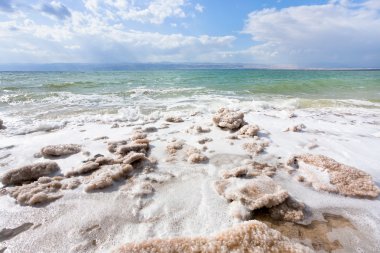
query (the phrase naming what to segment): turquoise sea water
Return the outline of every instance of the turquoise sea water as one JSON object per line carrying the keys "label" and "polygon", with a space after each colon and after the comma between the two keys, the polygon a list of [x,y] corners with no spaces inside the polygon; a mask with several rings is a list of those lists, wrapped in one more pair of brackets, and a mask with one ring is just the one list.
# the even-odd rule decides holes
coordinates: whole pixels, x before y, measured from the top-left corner
{"label": "turquoise sea water", "polygon": [[[200,88],[197,90],[188,90],[187,95],[202,93],[220,93],[231,92],[237,95],[281,95],[293,97],[308,98],[349,99],[367,100],[376,102],[380,101],[380,71],[326,71],[304,70],[232,70],[171,70],[139,71],[127,71],[77,72],[0,72],[0,83],[1,91],[0,95],[16,93],[26,95],[24,99],[49,95],[60,92],[70,92],[78,94],[130,94],[135,88],[158,89],[165,89]],[[173,90],[172,94],[168,93],[167,96],[175,96],[177,91]],[[179,95],[185,94],[181,91]]]}
{"label": "turquoise sea water", "polygon": [[19,122],[23,124],[37,120],[43,121],[88,115],[122,115],[122,119],[134,118],[139,114],[149,114],[156,110],[161,111],[177,106],[178,110],[215,101],[246,101],[283,102],[292,101],[292,105],[298,108],[352,106],[370,108],[380,108],[380,71],[331,71],[309,70],[286,70],[210,69],[192,70],[164,70],[77,72],[0,72],[0,118],[5,118],[9,121]]}

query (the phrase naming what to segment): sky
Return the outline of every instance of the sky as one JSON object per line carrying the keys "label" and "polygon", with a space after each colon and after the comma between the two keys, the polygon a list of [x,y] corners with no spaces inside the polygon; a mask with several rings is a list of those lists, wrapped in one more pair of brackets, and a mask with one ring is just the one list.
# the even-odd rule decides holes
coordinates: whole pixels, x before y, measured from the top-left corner
{"label": "sky", "polygon": [[242,63],[272,67],[295,68],[380,68],[380,0],[195,0],[57,0],[49,1],[35,0],[0,0],[0,64],[25,63],[157,63],[163,62],[184,63]]}

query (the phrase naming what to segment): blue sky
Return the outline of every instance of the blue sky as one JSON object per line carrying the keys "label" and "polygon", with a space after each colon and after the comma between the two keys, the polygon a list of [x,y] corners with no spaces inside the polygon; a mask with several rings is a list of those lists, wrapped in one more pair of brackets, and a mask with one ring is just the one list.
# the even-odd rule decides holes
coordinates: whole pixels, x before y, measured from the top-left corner
{"label": "blue sky", "polygon": [[0,64],[19,63],[104,63],[141,62],[187,62],[244,63],[289,68],[315,67],[320,68],[380,68],[380,0],[261,0],[142,0],[56,0],[50,1],[0,0]]}

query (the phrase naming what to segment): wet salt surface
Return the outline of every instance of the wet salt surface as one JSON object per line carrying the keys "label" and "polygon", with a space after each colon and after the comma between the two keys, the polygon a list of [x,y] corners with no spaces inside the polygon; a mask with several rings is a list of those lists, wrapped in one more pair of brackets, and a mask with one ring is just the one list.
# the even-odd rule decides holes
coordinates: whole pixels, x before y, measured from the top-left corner
{"label": "wet salt surface", "polygon": [[[243,144],[253,141],[252,137],[228,139],[233,133],[219,128],[212,124],[212,112],[202,112],[192,117],[188,111],[176,112],[185,122],[170,123],[166,129],[161,126],[166,123],[164,116],[154,122],[136,126],[142,128],[155,127],[159,130],[147,134],[150,141],[150,156],[158,160],[157,168],[153,172],[138,175],[134,183],[140,184],[148,177],[155,178],[154,193],[143,195],[137,194],[141,189],[136,185],[131,188],[125,187],[133,183],[129,180],[119,181],[109,188],[89,193],[84,192],[84,184],[73,190],[65,191],[61,198],[53,202],[37,206],[20,206],[8,194],[0,195],[0,229],[16,229],[24,224],[33,224],[29,229],[20,231],[10,239],[2,233],[1,251],[30,252],[31,247],[40,252],[50,252],[53,247],[55,252],[104,252],[111,251],[128,242],[137,242],[152,238],[166,238],[176,236],[190,236],[207,235],[219,232],[241,222],[229,216],[229,203],[218,195],[212,184],[220,178],[221,171],[241,166],[252,160],[274,164],[280,162],[285,163],[290,156],[304,153],[323,154],[339,162],[358,168],[370,174],[376,184],[380,185],[379,155],[380,139],[372,135],[380,132],[380,126],[372,123],[379,118],[380,112],[374,109],[353,109],[295,110],[296,117],[289,118],[289,110],[266,109],[251,111],[248,106],[244,111],[246,122],[260,126],[259,138],[270,143],[261,154],[252,154],[243,149]],[[307,224],[315,220],[323,222],[325,213],[340,215],[349,220],[354,228],[335,226],[325,232],[329,241],[338,240],[342,247],[333,248],[339,252],[378,252],[380,239],[380,199],[362,199],[346,197],[325,192],[319,192],[299,182],[284,170],[278,170],[272,179],[299,201],[305,203],[310,213],[302,223]],[[119,122],[119,128],[111,128],[112,122],[99,123],[67,124],[64,128],[50,132],[36,132],[21,136],[10,134],[11,128],[2,130],[0,153],[0,174],[14,168],[49,159],[33,156],[47,145],[68,144],[80,144],[83,151],[64,158],[54,158],[64,174],[81,165],[83,161],[97,154],[112,156],[107,149],[107,141],[117,141],[130,138],[135,130],[129,123]],[[208,158],[208,162],[193,164],[188,162],[180,150],[174,161],[168,160],[167,145],[174,139],[199,150]],[[286,128],[302,123],[307,127],[301,132],[283,132]],[[211,132],[201,133],[191,131],[193,124],[210,128]],[[308,246],[314,247],[310,239],[294,238]],[[315,170],[315,176],[321,176],[320,180],[326,183],[326,174]],[[206,137],[213,140],[203,144],[197,141]],[[109,139],[93,140],[106,135]],[[309,144],[318,145],[311,150]]]}

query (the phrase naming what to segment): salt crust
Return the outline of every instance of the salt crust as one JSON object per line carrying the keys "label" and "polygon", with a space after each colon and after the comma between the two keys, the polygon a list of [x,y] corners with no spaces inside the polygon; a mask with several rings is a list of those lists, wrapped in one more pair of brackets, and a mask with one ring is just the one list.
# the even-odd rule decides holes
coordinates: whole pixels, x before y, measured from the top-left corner
{"label": "salt crust", "polygon": [[166,160],[169,161],[174,161],[179,150],[185,149],[185,155],[186,161],[192,164],[196,163],[200,163],[208,161],[208,157],[203,154],[202,154],[201,150],[187,145],[182,141],[173,141],[175,142],[171,142],[167,145],[166,150],[170,157]]}
{"label": "salt crust", "polygon": [[265,207],[269,208],[278,205],[284,201],[289,196],[287,191],[283,189],[277,184],[269,177],[264,175],[260,175],[260,176],[250,179],[231,178],[219,180],[215,182],[214,187],[218,194],[222,196],[229,201],[238,201],[240,202],[249,209],[253,211],[253,210]]}
{"label": "salt crust", "polygon": [[8,191],[11,197],[15,198],[18,203],[26,205],[32,205],[41,204],[53,201],[63,196],[60,190],[70,189],[74,189],[80,185],[79,180],[75,179],[65,179],[62,177],[53,177],[55,178],[47,177],[40,177],[37,181],[19,186],[11,187]]}
{"label": "salt crust", "polygon": [[279,232],[270,228],[262,222],[256,221],[248,221],[235,226],[213,236],[185,237],[180,237],[169,239],[153,239],[137,243],[130,243],[119,248],[114,252],[122,253],[126,252],[130,253],[139,252],[170,253],[179,252],[184,253],[203,252],[207,253],[226,252],[234,252],[238,253],[242,252],[253,253],[268,252],[299,253],[314,252],[310,248],[294,242],[284,236]]}
{"label": "salt crust", "polygon": [[149,141],[147,138],[147,134],[140,131],[136,131],[131,138],[133,141],[127,144],[126,141],[113,142],[108,144],[109,150],[111,146],[111,151],[115,152],[120,155],[118,159],[99,157],[95,160],[98,164],[105,164],[99,170],[99,168],[92,174],[91,174],[85,187],[85,191],[89,192],[94,190],[106,188],[112,186],[115,182],[126,178],[131,175],[134,169],[141,169],[146,165],[139,166],[136,162],[147,161],[148,164],[146,168],[153,164],[146,156],[149,149]]}
{"label": "salt crust", "polygon": [[170,116],[165,119],[167,122],[176,123],[180,123],[184,121],[181,117],[174,116]]}
{"label": "salt crust", "polygon": [[287,191],[283,189],[272,179],[267,176],[273,176],[277,170],[276,166],[272,166],[265,163],[261,163],[253,161],[246,165],[228,170],[222,170],[220,174],[223,179],[219,180],[214,183],[214,187],[218,194],[230,202],[229,209],[229,214],[233,217],[239,220],[248,220],[252,218],[255,210],[260,210],[268,213],[273,219],[286,221],[297,222],[304,219],[304,215],[305,205],[297,201],[290,196]]}
{"label": "salt crust", "polygon": [[301,132],[307,127],[303,124],[299,124],[294,126],[288,127],[288,128],[283,131],[285,132]]}
{"label": "salt crust", "polygon": [[57,163],[55,162],[40,162],[42,163],[37,163],[29,165],[24,166],[19,168],[9,170],[2,176],[1,181],[3,185],[5,185],[20,184],[25,182],[37,180],[38,178],[42,176],[46,176],[58,171],[60,169]]}
{"label": "salt crust", "polygon": [[238,129],[245,124],[244,119],[244,114],[241,112],[232,111],[226,108],[222,108],[218,110],[218,111],[213,117],[213,122],[218,126],[222,128],[226,128],[232,130]]}
{"label": "salt crust", "polygon": [[60,144],[58,145],[49,145],[41,149],[41,154],[45,157],[53,157],[66,156],[78,153],[81,151],[81,146],[76,144]]}
{"label": "salt crust", "polygon": [[245,143],[243,145],[243,149],[255,155],[262,153],[269,144],[267,141],[260,140],[260,139],[255,137],[253,142]]}
{"label": "salt crust", "polygon": [[[146,157],[146,153],[149,147],[149,142],[146,138],[146,134],[139,132],[135,132],[132,136],[133,142],[126,144],[126,141],[110,142],[108,147],[119,154],[119,158],[115,159],[110,157],[105,157],[99,154],[88,160],[81,166],[66,173],[66,177],[74,177],[89,173],[93,173],[84,180],[87,182],[85,189],[87,192],[108,187],[114,184],[114,182],[128,177],[134,169],[133,165],[138,169],[144,169],[149,170],[154,163]],[[54,162],[47,162],[43,163],[38,163],[11,170],[4,174],[1,181],[4,185],[28,183],[8,189],[9,194],[16,199],[17,202],[21,204],[32,205],[49,202],[62,197],[61,190],[74,189],[80,185],[80,181],[77,177],[69,179],[64,177],[44,177],[59,170],[58,164]],[[141,161],[147,161],[142,165],[136,163]],[[136,149],[143,152],[135,152]],[[31,183],[28,182],[38,180]],[[62,146],[63,149],[67,148]]]}
{"label": "salt crust", "polygon": [[186,131],[186,132],[192,134],[197,134],[208,133],[212,130],[208,127],[206,127],[199,125],[193,125],[187,130]]}
{"label": "salt crust", "polygon": [[258,133],[260,129],[259,126],[255,125],[245,125],[239,130],[238,134],[243,136],[252,137],[257,136]]}
{"label": "salt crust", "polygon": [[89,161],[82,166],[78,168],[73,170],[66,173],[66,176],[70,177],[72,176],[76,176],[87,173],[94,171],[100,168],[100,164],[95,162]]}
{"label": "salt crust", "polygon": [[103,189],[113,185],[114,182],[122,179],[127,177],[129,173],[131,173],[133,169],[132,165],[126,164],[128,165],[115,165],[107,166],[103,167],[95,172],[90,176],[90,180],[87,185],[86,183],[85,189],[86,193],[97,189]]}
{"label": "salt crust", "polygon": [[275,166],[272,166],[266,163],[261,163],[254,161],[251,162],[247,164],[248,165],[238,167],[228,170],[223,170],[221,173],[221,177],[225,179],[232,177],[253,177],[258,176],[262,174],[264,174],[268,176],[272,176],[276,173],[276,169],[277,170]]}
{"label": "salt crust", "polygon": [[[336,187],[329,187],[328,185],[325,187],[321,186],[317,189],[340,194],[346,196],[364,198],[376,198],[380,193],[380,189],[375,184],[371,176],[365,172],[353,167],[338,162],[333,159],[323,155],[305,154],[291,157],[288,161],[288,165],[299,169],[299,161],[300,161],[313,166],[322,171],[326,171],[329,175],[331,184]],[[305,178],[299,177],[299,181],[305,181]]]}

